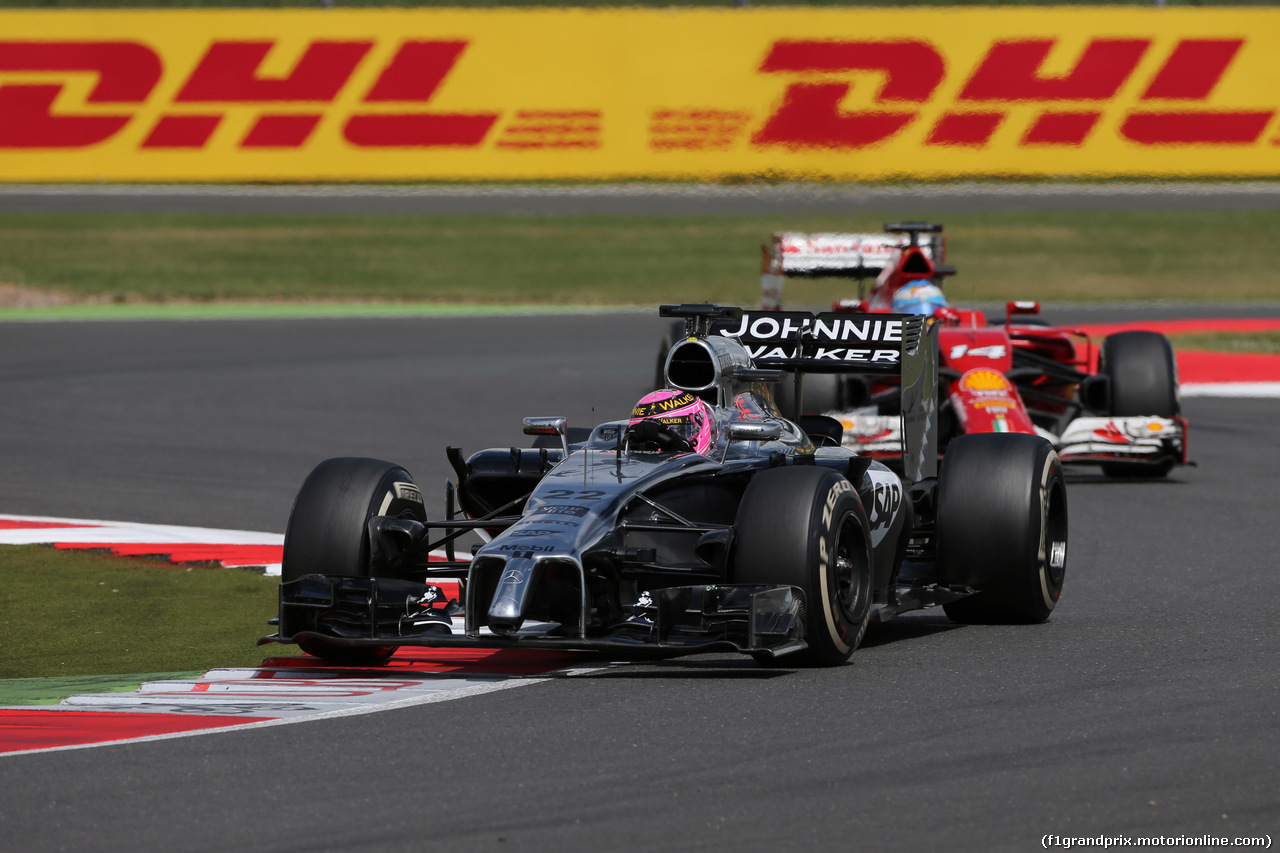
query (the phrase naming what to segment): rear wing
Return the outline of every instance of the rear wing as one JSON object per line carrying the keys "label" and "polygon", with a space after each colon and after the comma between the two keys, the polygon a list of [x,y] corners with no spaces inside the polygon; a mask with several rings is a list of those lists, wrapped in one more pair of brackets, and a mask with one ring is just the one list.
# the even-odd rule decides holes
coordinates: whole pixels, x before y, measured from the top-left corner
{"label": "rear wing", "polygon": [[937,475],[938,373],[937,327],[920,315],[785,311],[743,311],[710,305],[661,306],[661,316],[685,318],[688,335],[728,338],[740,344],[756,370],[778,370],[796,373],[832,373],[866,375],[900,382],[904,475],[914,483]]}
{"label": "rear wing", "polygon": [[[762,246],[762,273],[786,276],[830,276],[863,278],[876,276],[894,261],[896,252],[910,246],[910,236],[901,234],[823,233],[778,232],[771,235],[770,242]],[[944,255],[941,232],[918,244],[921,251],[931,262],[941,263]]]}
{"label": "rear wing", "polygon": [[912,278],[934,278],[954,274],[955,269],[944,265],[946,247],[942,224],[919,222],[885,223],[885,233],[821,233],[779,232],[772,235],[769,243],[762,245],[762,307],[772,311],[780,308],[785,281],[788,277],[841,277],[858,279],[860,292],[862,279],[876,278],[894,271]]}
{"label": "rear wing", "polygon": [[757,368],[807,373],[851,373],[899,377],[906,362],[918,358],[926,318],[919,315],[897,314],[863,314],[827,312],[816,314],[805,311],[744,311],[739,318],[716,318],[710,325],[710,333],[732,338],[741,343]]}

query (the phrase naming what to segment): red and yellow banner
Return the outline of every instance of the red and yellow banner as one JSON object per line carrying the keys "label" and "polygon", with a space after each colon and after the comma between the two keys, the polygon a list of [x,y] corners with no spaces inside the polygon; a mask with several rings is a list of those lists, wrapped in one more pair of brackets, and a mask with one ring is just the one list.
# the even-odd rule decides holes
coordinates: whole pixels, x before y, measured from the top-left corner
{"label": "red and yellow banner", "polygon": [[0,181],[290,181],[776,177],[844,180],[973,176],[1260,176],[1280,173],[1280,9],[1109,8],[595,10],[0,11]]}

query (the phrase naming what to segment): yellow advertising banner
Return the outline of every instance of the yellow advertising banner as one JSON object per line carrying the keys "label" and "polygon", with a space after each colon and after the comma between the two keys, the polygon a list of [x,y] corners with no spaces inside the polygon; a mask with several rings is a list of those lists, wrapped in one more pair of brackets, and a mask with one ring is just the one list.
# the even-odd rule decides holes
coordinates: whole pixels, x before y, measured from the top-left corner
{"label": "yellow advertising banner", "polygon": [[492,179],[759,178],[865,180],[970,176],[1259,176],[1280,174],[1280,9],[1096,8],[791,9],[719,9],[9,11],[0,12],[0,181],[387,181]]}

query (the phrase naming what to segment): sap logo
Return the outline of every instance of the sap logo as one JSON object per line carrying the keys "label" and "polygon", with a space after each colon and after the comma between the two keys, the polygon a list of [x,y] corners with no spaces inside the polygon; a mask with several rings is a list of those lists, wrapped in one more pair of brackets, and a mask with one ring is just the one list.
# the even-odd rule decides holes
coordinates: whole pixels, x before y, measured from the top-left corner
{"label": "sap logo", "polygon": [[[1048,73],[1043,70],[1059,50],[1057,38],[1034,37],[994,41],[972,69],[948,69],[942,54],[930,43],[919,40],[778,40],[757,69],[763,74],[799,77],[786,83],[781,102],[751,139],[754,145],[792,148],[858,149],[885,141],[915,123],[949,74],[963,75],[964,83],[925,133],[924,145],[984,148],[1010,115],[1009,104],[1033,104],[1041,107],[1020,136],[1020,146],[1082,146],[1152,49],[1156,39],[1093,37],[1066,73]],[[1272,109],[1212,110],[1203,107],[1245,43],[1244,38],[1183,38],[1162,58],[1154,75],[1138,81],[1139,96],[1118,106],[1125,110],[1118,131],[1125,140],[1144,146],[1199,144],[1239,145],[1257,143],[1276,111]],[[856,79],[865,80],[868,71],[883,81],[872,97],[872,109],[842,110]]]}
{"label": "sap logo", "polygon": [[901,485],[897,482],[876,482],[872,494],[872,498],[869,516],[869,521],[873,530],[887,528],[896,516],[902,504],[902,492]]}

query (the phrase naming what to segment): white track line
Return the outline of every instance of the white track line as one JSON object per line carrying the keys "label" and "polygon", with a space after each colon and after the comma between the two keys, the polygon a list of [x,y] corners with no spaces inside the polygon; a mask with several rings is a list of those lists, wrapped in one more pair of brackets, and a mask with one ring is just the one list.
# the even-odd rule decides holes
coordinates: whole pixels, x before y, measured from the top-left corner
{"label": "white track line", "polygon": [[1273,398],[1280,397],[1280,382],[1224,382],[1220,383],[1196,383],[1184,384],[1179,387],[1180,395],[1186,397],[1258,398]]}
{"label": "white track line", "polygon": [[[523,677],[511,677],[507,680],[461,687],[456,690],[390,700],[384,703],[325,711],[305,715],[195,730],[81,744],[20,750],[0,753],[0,759],[11,756],[150,742],[226,732],[240,731],[362,715],[472,697],[517,687],[545,683],[557,677],[574,676],[608,669],[612,664],[592,666],[572,667],[556,671],[554,675]],[[68,706],[58,706],[61,710],[74,711],[79,709]],[[26,710],[38,709],[40,706],[24,706]]]}
{"label": "white track line", "polygon": [[[71,696],[56,706],[13,706],[5,710],[70,712],[169,713],[185,716],[267,716],[273,719],[154,735],[0,753],[0,757],[145,742],[358,715],[470,697],[551,680],[552,675],[508,675],[458,670],[438,672],[388,671],[373,677],[361,670],[290,668],[259,667],[211,669],[199,678],[145,682],[133,693],[94,693]],[[0,521],[53,526],[0,529],[0,545],[76,543],[183,545],[283,545],[282,534],[86,519],[0,514]],[[596,671],[604,667],[597,665],[552,671],[564,676]],[[279,677],[262,678],[265,672]]]}

